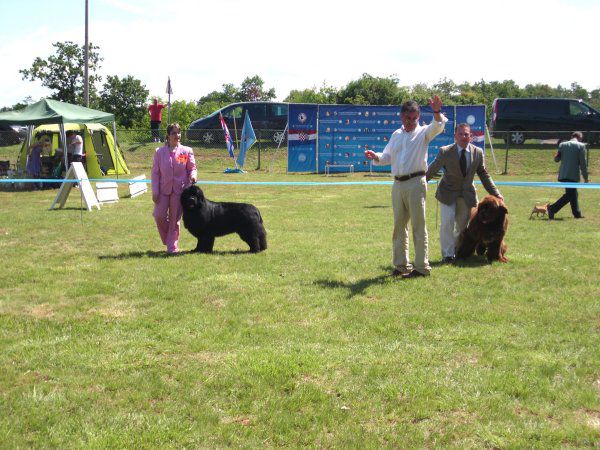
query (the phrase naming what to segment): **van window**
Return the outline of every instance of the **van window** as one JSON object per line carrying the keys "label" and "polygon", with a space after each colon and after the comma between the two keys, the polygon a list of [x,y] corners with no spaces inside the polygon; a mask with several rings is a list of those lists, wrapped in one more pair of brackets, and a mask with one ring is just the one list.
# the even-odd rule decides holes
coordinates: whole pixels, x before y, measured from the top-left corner
{"label": "van window", "polygon": [[540,105],[542,106],[541,111],[543,111],[544,115],[549,115],[554,117],[559,116],[564,116],[566,113],[566,101],[562,100],[553,100],[549,101],[540,101]]}
{"label": "van window", "polygon": [[250,116],[251,120],[264,120],[266,116],[266,105],[263,103],[258,103],[254,104],[250,104],[246,105],[246,108]]}
{"label": "van window", "polygon": [[286,117],[288,114],[288,110],[287,105],[281,104],[272,104],[267,106],[270,110],[270,113],[268,110],[268,116],[273,117]]}
{"label": "van window", "polygon": [[531,100],[522,100],[506,101],[504,112],[506,114],[535,114],[538,110],[539,101]]}
{"label": "van window", "polygon": [[569,102],[569,112],[571,116],[584,116],[590,114],[590,109],[585,105],[579,102],[576,102],[573,101]]}
{"label": "van window", "polygon": [[227,108],[223,110],[223,114],[222,112],[224,118],[235,119],[233,118],[238,119],[242,117],[242,107],[240,106],[236,106],[228,108]]}

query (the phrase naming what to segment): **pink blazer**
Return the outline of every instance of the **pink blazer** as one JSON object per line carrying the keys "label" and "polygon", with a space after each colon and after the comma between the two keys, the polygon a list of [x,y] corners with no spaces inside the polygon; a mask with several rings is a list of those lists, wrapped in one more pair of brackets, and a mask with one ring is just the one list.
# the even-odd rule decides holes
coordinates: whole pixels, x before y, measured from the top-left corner
{"label": "pink blazer", "polygon": [[178,145],[172,154],[168,146],[164,146],[157,149],[155,153],[151,172],[152,188],[153,198],[160,194],[167,195],[174,193],[179,195],[190,183],[191,177],[196,178],[196,166],[193,151],[190,147]]}

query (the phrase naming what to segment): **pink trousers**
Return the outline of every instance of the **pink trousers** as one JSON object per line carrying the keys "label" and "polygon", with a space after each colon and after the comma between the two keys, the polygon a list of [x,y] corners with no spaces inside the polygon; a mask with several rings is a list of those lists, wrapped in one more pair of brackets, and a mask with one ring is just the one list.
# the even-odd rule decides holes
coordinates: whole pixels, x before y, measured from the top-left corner
{"label": "pink trousers", "polygon": [[159,202],[155,205],[153,213],[162,242],[167,246],[167,251],[171,253],[178,252],[178,242],[180,231],[180,220],[182,216],[182,209],[180,201],[180,194],[173,193],[169,195],[160,195]]}

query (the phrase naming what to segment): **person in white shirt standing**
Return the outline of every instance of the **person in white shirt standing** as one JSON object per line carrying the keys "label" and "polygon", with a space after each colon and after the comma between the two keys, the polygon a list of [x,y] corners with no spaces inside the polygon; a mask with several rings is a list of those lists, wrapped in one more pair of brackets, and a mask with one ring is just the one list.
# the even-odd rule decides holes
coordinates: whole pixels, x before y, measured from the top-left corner
{"label": "person in white shirt standing", "polygon": [[[438,95],[428,101],[434,113],[434,120],[428,125],[419,125],[420,109],[415,101],[407,101],[401,105],[401,116],[402,127],[393,133],[383,152],[377,153],[370,150],[365,151],[365,158],[373,160],[376,165],[391,164],[392,174],[395,179],[392,190],[392,202],[394,215],[393,246],[393,264],[395,268],[391,275],[412,278],[429,275],[431,271],[428,258],[428,238],[425,217],[425,210],[427,187],[425,176],[427,168],[428,144],[439,134],[443,132],[447,118],[441,114],[442,102]],[[408,223],[410,219],[412,229],[414,249],[414,265],[409,263],[409,250]]]}
{"label": "person in white shirt standing", "polygon": [[83,162],[83,140],[81,136],[76,133],[72,130],[66,131],[66,136],[68,144],[67,148],[69,160],[70,163],[75,162]]}

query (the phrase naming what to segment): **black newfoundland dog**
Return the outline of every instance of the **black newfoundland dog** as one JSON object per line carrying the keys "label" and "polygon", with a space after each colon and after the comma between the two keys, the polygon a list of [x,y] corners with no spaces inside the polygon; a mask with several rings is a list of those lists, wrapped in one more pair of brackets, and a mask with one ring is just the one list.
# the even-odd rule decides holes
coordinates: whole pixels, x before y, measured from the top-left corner
{"label": "black newfoundland dog", "polygon": [[185,228],[199,240],[195,252],[212,253],[215,238],[236,232],[243,241],[249,245],[251,252],[260,252],[267,248],[266,232],[259,210],[251,204],[226,202],[213,202],[205,198],[203,191],[195,184],[182,191],[181,202],[183,210],[183,220]]}

